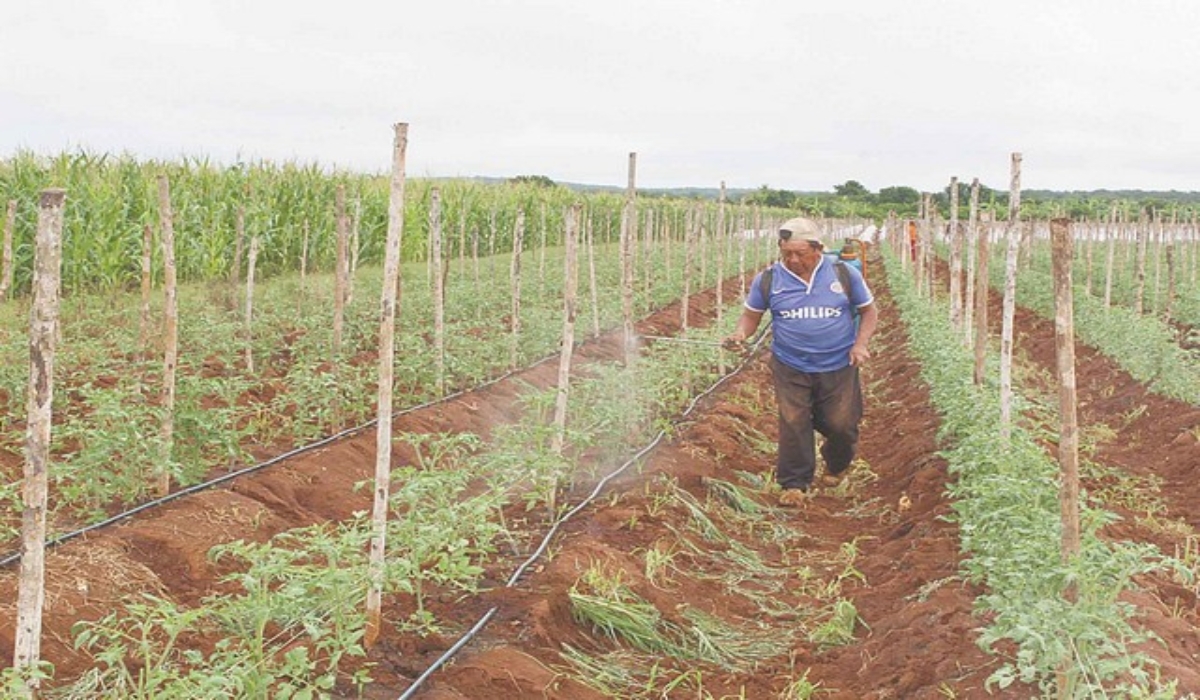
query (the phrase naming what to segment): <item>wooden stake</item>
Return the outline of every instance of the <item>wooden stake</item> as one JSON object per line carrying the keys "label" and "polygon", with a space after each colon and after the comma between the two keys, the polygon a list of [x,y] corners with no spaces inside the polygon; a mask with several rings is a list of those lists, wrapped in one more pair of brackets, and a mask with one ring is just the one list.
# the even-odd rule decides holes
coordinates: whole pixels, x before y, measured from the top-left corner
{"label": "wooden stake", "polygon": [[[725,181],[720,182],[717,222],[715,233],[716,259],[716,326],[723,329],[724,286],[723,281],[725,271],[725,247],[727,239],[725,228],[726,191]],[[725,375],[725,353],[718,353],[718,374]]]}
{"label": "wooden stake", "polygon": [[460,203],[459,218],[458,217],[459,229],[459,278],[465,277],[467,268],[466,263],[467,235],[467,203],[464,196],[464,201]]}
{"label": "wooden stake", "polygon": [[1166,298],[1163,311],[1164,316],[1170,321],[1176,295],[1176,277],[1175,248],[1174,241],[1166,242],[1165,249],[1165,253],[1167,272],[1167,283]]}
{"label": "wooden stake", "polygon": [[1147,249],[1149,234],[1149,226],[1145,210],[1139,218],[1137,233],[1137,254],[1135,266],[1135,289],[1133,307],[1134,311],[1140,315],[1144,313],[1144,302],[1146,282]]}
{"label": "wooden stake", "polygon": [[236,293],[236,287],[239,285],[243,254],[245,230],[244,226],[245,210],[245,206],[238,206],[235,216],[235,251],[234,258],[230,274],[230,283]]}
{"label": "wooden stake", "polygon": [[545,202],[542,202],[540,207],[539,252],[538,278],[539,286],[539,292],[544,296],[546,288],[546,278],[545,269],[547,242],[547,232],[548,228],[547,213],[547,206]]}
{"label": "wooden stake", "polygon": [[976,386],[982,386],[985,379],[985,369],[989,338],[988,327],[989,276],[991,224],[991,215],[989,212],[978,232],[978,268],[974,284],[975,291],[974,300],[975,309],[974,316],[974,337],[973,348],[974,352],[973,381]]}
{"label": "wooden stake", "polygon": [[367,620],[363,645],[368,649],[373,647],[379,636],[382,625],[381,611],[384,582],[386,535],[389,501],[392,440],[392,412],[395,336],[395,318],[400,301],[398,292],[400,257],[404,217],[405,165],[408,127],[407,123],[396,123],[394,127],[393,161],[390,189],[384,268],[381,296],[378,369],[379,377],[374,495],[372,518],[372,536],[369,555],[370,583],[366,604]]}
{"label": "wooden stake", "polygon": [[962,251],[963,237],[958,225],[959,190],[957,177],[951,177],[950,182],[949,257],[949,289],[950,303],[949,316],[952,327],[956,330],[961,330],[963,298],[962,291]]}
{"label": "wooden stake", "polygon": [[599,299],[599,293],[596,274],[595,253],[595,247],[592,216],[589,214],[586,220],[586,241],[589,271],[589,280],[592,310],[593,332],[593,338],[599,338],[601,331],[601,325]]}
{"label": "wooden stake", "polygon": [[525,224],[525,213],[523,209],[518,211],[513,233],[513,245],[510,269],[511,308],[510,315],[510,369],[518,369],[520,353],[519,349],[521,329],[521,261]]}
{"label": "wooden stake", "polygon": [[487,254],[488,260],[488,273],[489,279],[496,279],[496,252],[497,230],[497,205],[493,203],[489,218],[488,243],[488,250]]}
{"label": "wooden stake", "polygon": [[178,356],[178,322],[177,279],[175,255],[175,239],[169,182],[166,175],[159,175],[157,179],[160,211],[164,273],[164,356],[161,407],[163,412],[160,427],[162,449],[157,475],[157,492],[160,497],[169,495],[173,460],[174,408],[176,393],[176,375]]}
{"label": "wooden stake", "polygon": [[1200,264],[1198,264],[1198,258],[1200,258],[1200,224],[1196,219],[1196,215],[1192,214],[1192,228],[1188,233],[1192,238],[1192,242],[1188,246],[1188,277],[1194,288],[1196,285],[1196,274],[1200,269]]}
{"label": "wooden stake", "polygon": [[[480,236],[477,228],[472,228],[471,234],[472,236],[471,246],[473,273],[473,282],[474,292],[477,297],[481,294],[480,283],[479,243]],[[479,310],[482,305],[476,305],[476,318],[478,321],[479,315]]]}
{"label": "wooden stake", "polygon": [[1021,243],[1019,212],[1020,200],[1020,173],[1022,157],[1020,153],[1013,153],[1011,159],[1011,177],[1009,210],[1006,232],[1008,247],[1006,261],[1006,273],[1003,306],[1003,320],[1001,344],[1000,372],[1001,410],[1001,434],[1006,441],[1011,433],[1012,373],[1015,309],[1016,279],[1019,247]]}
{"label": "wooden stake", "polygon": [[1091,298],[1093,286],[1093,253],[1097,239],[1097,235],[1099,226],[1088,226],[1086,229],[1088,233],[1084,240],[1085,260],[1085,295]]}
{"label": "wooden stake", "polygon": [[754,208],[754,217],[755,243],[754,268],[757,269],[764,266],[765,262],[770,260],[766,241],[770,240],[773,237],[769,235],[761,235],[763,232],[763,219],[761,206],[756,205]]}
{"label": "wooden stake", "polygon": [[621,221],[620,244],[622,294],[623,332],[624,362],[627,367],[632,366],[636,356],[636,341],[633,322],[634,284],[633,248],[636,235],[635,183],[636,179],[636,153],[629,153],[628,180],[623,215]]}
{"label": "wooden stake", "polygon": [[[15,669],[30,669],[40,664],[40,645],[45,594],[45,549],[55,352],[58,333],[62,235],[65,191],[61,189],[46,189],[40,194],[35,260],[35,270],[29,340],[30,356],[24,467],[21,558],[18,576],[17,619],[13,663]],[[25,684],[26,697],[36,697],[40,683],[35,676]]]}
{"label": "wooden stake", "polygon": [[563,321],[554,421],[555,431],[550,449],[561,456],[565,443],[565,434],[569,393],[569,383],[574,343],[574,329],[576,317],[577,295],[577,252],[578,224],[581,208],[579,204],[575,204],[568,210],[564,236],[565,257],[564,262],[564,278]]}
{"label": "wooden stake", "polygon": [[925,263],[926,259],[925,250],[925,243],[928,226],[926,211],[929,195],[922,193],[921,210],[917,232],[917,249],[915,259],[914,275],[917,282],[917,291],[920,296],[925,296]]}
{"label": "wooden stake", "polygon": [[141,306],[139,320],[139,346],[142,359],[149,357],[150,298],[152,289],[152,260],[153,228],[148,222],[143,228],[143,240],[141,262]]}
{"label": "wooden stake", "polygon": [[1110,213],[1109,226],[1106,231],[1108,240],[1105,281],[1104,303],[1106,308],[1111,306],[1111,300],[1115,259],[1116,245],[1118,237],[1117,218],[1117,209],[1115,204]]}
{"label": "wooden stake", "polygon": [[691,252],[695,250],[696,229],[697,225],[696,220],[696,211],[692,210],[688,212],[685,224],[685,232],[683,274],[683,289],[681,299],[681,329],[685,334],[689,327],[690,303],[690,297],[692,285],[693,259]]}
{"label": "wooden stake", "polygon": [[747,276],[746,275],[746,248],[747,244],[746,229],[746,220],[744,206],[739,203],[739,213],[737,227],[738,253],[738,274],[739,284],[738,299],[745,299],[746,295]]}
{"label": "wooden stake", "polygon": [[0,254],[0,302],[7,301],[12,291],[14,273],[13,250],[13,242],[17,201],[14,199],[7,202],[2,251]]}
{"label": "wooden stake", "polygon": [[244,332],[245,338],[244,359],[248,374],[253,374],[255,371],[253,355],[253,335],[252,326],[256,263],[259,249],[259,238],[255,235],[251,240],[248,258],[245,295]]}
{"label": "wooden stake", "polygon": [[335,229],[336,233],[334,301],[332,332],[332,358],[335,368],[339,360],[342,352],[345,319],[345,307],[347,292],[349,235],[345,203],[345,184],[338,184],[335,193]]}
{"label": "wooden stake", "polygon": [[979,198],[980,188],[978,178],[973,178],[970,189],[969,212],[967,228],[965,233],[967,241],[967,257],[966,261],[967,275],[965,286],[965,298],[963,306],[964,313],[962,326],[964,331],[964,341],[970,345],[974,331],[975,280],[978,263],[977,257],[979,226]]}
{"label": "wooden stake", "polygon": [[[1073,321],[1072,274],[1072,244],[1069,219],[1057,218],[1050,221],[1053,271],[1055,290],[1055,329],[1057,370],[1059,385],[1059,404],[1060,426],[1058,458],[1061,472],[1060,493],[1060,507],[1062,538],[1060,555],[1063,564],[1069,564],[1080,556],[1080,483],[1078,463],[1078,434]],[[1072,663],[1064,659],[1057,669],[1057,696],[1064,700],[1075,697]],[[1064,598],[1071,603],[1077,601],[1077,585],[1068,581],[1064,591]]]}
{"label": "wooden stake", "polygon": [[934,281],[935,243],[938,233],[938,219],[936,213],[936,204],[931,193],[926,193],[926,215],[925,224],[922,234],[922,245],[924,280],[925,296],[932,300],[934,296]]}
{"label": "wooden stake", "polygon": [[641,238],[642,248],[641,258],[642,262],[643,312],[649,313],[653,306],[653,297],[652,292],[655,282],[653,271],[653,259],[652,254],[654,249],[655,217],[653,208],[645,211],[645,221]]}
{"label": "wooden stake", "polygon": [[1151,297],[1150,310],[1152,314],[1160,308],[1160,295],[1163,260],[1163,254],[1165,231],[1161,213],[1156,211],[1153,220],[1153,227],[1150,232],[1150,236],[1154,244],[1154,277],[1151,289]]}
{"label": "wooden stake", "polygon": [[356,197],[354,213],[351,228],[350,253],[349,269],[346,282],[346,297],[345,306],[349,306],[353,303],[355,275],[359,265],[360,243],[361,201],[361,197]]}
{"label": "wooden stake", "polygon": [[664,282],[669,286],[673,277],[672,254],[675,226],[678,216],[672,211],[668,210],[664,215],[662,240],[663,246],[664,268]]}
{"label": "wooden stake", "polygon": [[431,261],[434,322],[434,351],[436,391],[439,397],[446,395],[445,304],[446,269],[443,263],[442,205],[439,187],[431,189],[430,218],[430,255]]}
{"label": "wooden stake", "polygon": [[1078,438],[1073,313],[1072,266],[1073,257],[1070,219],[1056,217],[1050,223],[1055,292],[1055,327],[1057,370],[1060,390],[1059,395],[1060,432],[1059,443],[1059,461],[1062,474],[1060,497],[1063,530],[1062,557],[1065,564],[1080,553]]}

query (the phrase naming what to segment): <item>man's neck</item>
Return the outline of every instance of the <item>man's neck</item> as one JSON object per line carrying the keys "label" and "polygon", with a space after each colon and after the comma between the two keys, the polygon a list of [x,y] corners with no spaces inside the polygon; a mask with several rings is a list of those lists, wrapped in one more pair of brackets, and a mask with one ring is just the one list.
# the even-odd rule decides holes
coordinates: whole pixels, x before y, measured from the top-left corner
{"label": "man's neck", "polygon": [[820,266],[821,262],[819,260],[816,265],[806,270],[802,269],[798,271],[789,270],[807,284],[811,286],[812,280],[816,270]]}

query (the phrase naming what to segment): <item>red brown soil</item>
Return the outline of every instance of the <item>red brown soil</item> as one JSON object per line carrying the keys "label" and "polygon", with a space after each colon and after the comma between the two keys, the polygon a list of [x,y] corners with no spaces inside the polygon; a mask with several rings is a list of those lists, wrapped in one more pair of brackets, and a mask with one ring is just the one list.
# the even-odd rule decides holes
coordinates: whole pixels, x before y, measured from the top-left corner
{"label": "red brown soil", "polygon": [[[875,358],[865,372],[868,400],[857,476],[848,491],[817,492],[805,507],[780,513],[781,522],[799,537],[798,549],[786,553],[749,537],[743,540],[773,566],[795,566],[799,560],[836,575],[838,551],[849,542],[858,544],[854,565],[866,581],[846,585],[841,594],[853,602],[864,623],[852,644],[822,651],[800,636],[781,657],[766,661],[752,673],[704,672],[704,691],[715,697],[778,698],[788,682],[804,671],[831,698],[888,698],[989,697],[982,685],[1000,661],[975,647],[975,631],[983,622],[970,612],[976,591],[957,578],[959,563],[956,527],[942,519],[951,512],[943,493],[947,466],[936,454],[937,421],[918,376],[919,366],[906,352],[903,328],[887,322],[877,337]],[[612,646],[571,620],[567,593],[585,568],[601,559],[666,613],[681,604],[752,619],[766,617],[740,597],[727,594],[719,584],[678,573],[665,591],[648,584],[637,552],[673,541],[668,522],[683,530],[686,522],[677,512],[650,516],[660,476],[667,476],[703,500],[705,477],[734,481],[733,470],[769,474],[774,459],[738,438],[751,427],[773,438],[776,434],[770,373],[764,357],[759,357],[704,407],[702,416],[675,440],[655,453],[641,475],[616,484],[617,503],[569,524],[551,564],[523,584],[522,591],[498,596],[501,611],[482,641],[434,679],[418,698],[567,698],[594,697],[552,683],[531,688],[495,667],[515,651],[539,661],[538,668],[564,668],[557,652],[564,643],[600,652]],[[778,598],[803,610],[823,603],[785,590]],[[783,621],[779,634],[804,626],[801,620]],[[1028,696],[1030,689],[1011,689],[1012,697]],[[705,575],[724,573],[709,562]],[[895,319],[884,299],[884,318]]]}
{"label": "red brown soil", "polygon": [[[671,441],[659,447],[638,473],[626,474],[609,486],[608,493],[566,525],[552,552],[514,589],[494,589],[470,600],[443,599],[432,611],[454,631],[470,625],[493,604],[500,612],[481,636],[418,693],[419,698],[572,698],[602,697],[564,674],[561,645],[567,642],[592,654],[614,648],[613,643],[572,619],[568,594],[588,565],[604,564],[671,620],[686,605],[744,624],[771,624],[781,640],[792,632],[811,630],[831,601],[804,587],[803,566],[828,583],[847,571],[847,563],[862,576],[846,576],[839,595],[851,601],[862,620],[851,643],[824,650],[797,633],[780,655],[762,662],[752,673],[703,667],[703,689],[714,697],[777,698],[789,680],[807,671],[829,698],[1029,697],[1033,690],[1019,687],[987,694],[983,682],[1003,662],[975,646],[976,630],[986,622],[971,614],[976,591],[957,576],[960,567],[956,527],[944,519],[951,513],[945,493],[946,463],[937,456],[937,422],[903,332],[878,274],[873,282],[884,314],[872,362],[863,370],[868,404],[858,465],[849,483],[836,491],[818,491],[804,508],[779,510],[772,515],[786,537],[780,542],[726,527],[730,535],[755,551],[766,564],[788,571],[787,583],[774,597],[795,609],[794,615],[772,618],[714,577],[731,571],[725,559],[683,554],[668,580],[648,581],[640,553],[649,548],[680,544],[676,532],[687,533],[687,518],[678,507],[662,507],[658,497],[669,488],[664,476],[704,502],[706,477],[738,482],[735,471],[768,474],[773,456],[750,438],[755,433],[776,439],[771,380],[763,354],[707,400]],[[352,487],[369,478],[374,463],[374,432],[345,439],[234,482],[231,486],[182,499],[58,548],[48,555],[49,575],[43,656],[54,662],[61,680],[87,669],[90,661],[71,648],[69,626],[81,619],[94,619],[117,606],[126,594],[159,591],[181,602],[193,602],[216,591],[223,572],[204,556],[211,546],[237,538],[264,540],[286,528],[344,518],[369,507],[369,494]],[[396,431],[474,432],[486,437],[493,425],[513,419],[523,385],[550,386],[556,369],[550,363],[526,370],[515,377],[396,420]],[[371,656],[373,682],[367,697],[393,698],[453,642],[453,637],[409,637],[387,625]],[[639,333],[669,335],[679,329],[677,306],[656,314],[639,324]],[[582,360],[614,359],[620,351],[617,337],[609,336],[578,348]],[[12,624],[11,606],[0,615],[0,661],[11,664]],[[710,291],[692,298],[693,325],[703,325],[712,315],[714,296]],[[0,571],[0,600],[15,600],[15,570]],[[408,612],[401,600],[384,609],[387,619],[402,619]],[[513,569],[507,560],[489,578],[499,582]],[[396,447],[395,463],[406,463],[412,457]],[[678,670],[688,667],[663,657],[664,667]],[[762,504],[773,505],[770,494],[758,491]],[[671,697],[697,697],[695,688]],[[857,548],[852,563],[845,558],[849,547]],[[727,545],[707,544],[718,554]]]}

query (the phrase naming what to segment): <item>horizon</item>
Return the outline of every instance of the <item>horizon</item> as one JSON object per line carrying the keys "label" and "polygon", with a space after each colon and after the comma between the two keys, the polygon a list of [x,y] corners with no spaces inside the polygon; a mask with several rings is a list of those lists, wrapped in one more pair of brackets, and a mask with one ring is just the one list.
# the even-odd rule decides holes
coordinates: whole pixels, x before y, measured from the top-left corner
{"label": "horizon", "polygon": [[[42,153],[21,147],[8,155],[0,157],[0,162],[8,162],[23,155],[50,161],[66,156],[85,156],[95,158],[131,159],[140,164],[166,163],[177,164],[202,162],[220,169],[229,169],[242,165],[267,165],[279,168],[294,167],[298,169],[315,168],[329,175],[344,173],[366,177],[389,177],[386,171],[368,172],[340,168],[315,160],[303,161],[295,159],[280,160],[271,158],[237,159],[229,162],[204,154],[183,154],[173,157],[143,157],[127,149],[121,152],[104,152],[80,147],[51,153]],[[573,188],[623,191],[627,188],[623,181],[619,184],[560,180],[544,173],[514,173],[510,175],[466,175],[444,176],[415,175],[409,172],[405,178],[417,180],[459,180],[498,183],[521,177],[547,177],[557,185]],[[804,190],[775,187],[767,183],[754,186],[726,186],[726,192],[742,194],[759,191],[766,187],[772,190],[780,190],[799,195],[813,195],[832,194],[836,186],[852,180],[860,183],[872,194],[878,194],[880,190],[892,187],[910,187],[923,194],[945,192],[949,186],[948,181],[938,190],[921,190],[908,183],[899,182],[872,188],[856,177],[833,184],[825,190]],[[1022,193],[1051,193],[1061,195],[1133,194],[1146,195],[1167,194],[1200,196],[1200,190],[1125,188],[1100,187],[1093,189],[1055,189],[1022,187]],[[719,183],[715,185],[693,184],[689,185],[649,186],[636,185],[637,191],[669,193],[682,191],[716,193],[721,189]],[[1007,196],[1008,190],[990,186],[981,180],[980,185]],[[971,184],[960,179],[959,186]]]}

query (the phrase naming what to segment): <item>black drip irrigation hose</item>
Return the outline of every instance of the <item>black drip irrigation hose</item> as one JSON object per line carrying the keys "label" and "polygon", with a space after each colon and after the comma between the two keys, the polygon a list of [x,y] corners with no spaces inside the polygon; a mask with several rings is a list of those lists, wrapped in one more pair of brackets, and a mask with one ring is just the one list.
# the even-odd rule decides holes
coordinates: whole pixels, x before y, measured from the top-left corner
{"label": "black drip irrigation hose", "polygon": [[[153,508],[160,506],[185,496],[204,491],[232,480],[261,470],[285,460],[320,448],[373,427],[377,422],[376,418],[365,423],[346,429],[317,441],[291,450],[254,465],[241,469],[147,502],[98,522],[45,541],[45,549],[50,549],[68,541],[111,525]],[[390,415],[393,419],[456,399],[467,394],[491,386],[519,373],[537,367],[559,356],[554,352],[520,369],[510,371],[472,387],[420,404],[397,411]],[[20,560],[22,552],[18,549],[0,559],[0,570]]]}
{"label": "black drip irrigation hose", "polygon": [[[510,588],[515,586],[524,572],[540,558],[561,526],[589,505],[602,491],[608,482],[620,475],[659,445],[666,436],[666,429],[659,431],[655,438],[612,472],[600,480],[586,498],[554,522],[532,555],[519,565],[503,587]],[[479,620],[436,660],[399,696],[398,700],[409,700],[429,678],[479,634],[498,611],[499,606],[491,606]],[[720,378],[707,389],[694,397],[676,420],[677,423],[692,413],[698,403],[744,369],[754,357],[770,326],[769,322],[746,344],[750,349],[736,368]]]}
{"label": "black drip irrigation hose", "polygon": [[[309,444],[293,449],[262,462],[180,490],[142,504],[106,519],[46,541],[45,547],[49,549],[88,533],[129,518],[139,513],[165,504],[185,496],[204,491],[242,476],[256,472],[288,459],[320,448],[370,428],[377,423],[379,419],[373,419],[363,424],[349,428]],[[520,369],[513,370],[477,385],[433,400],[397,411],[390,415],[393,419],[456,399],[469,393],[486,388],[519,373],[538,366],[558,356],[555,352]],[[22,551],[18,550],[0,559],[0,569],[20,560]]]}

